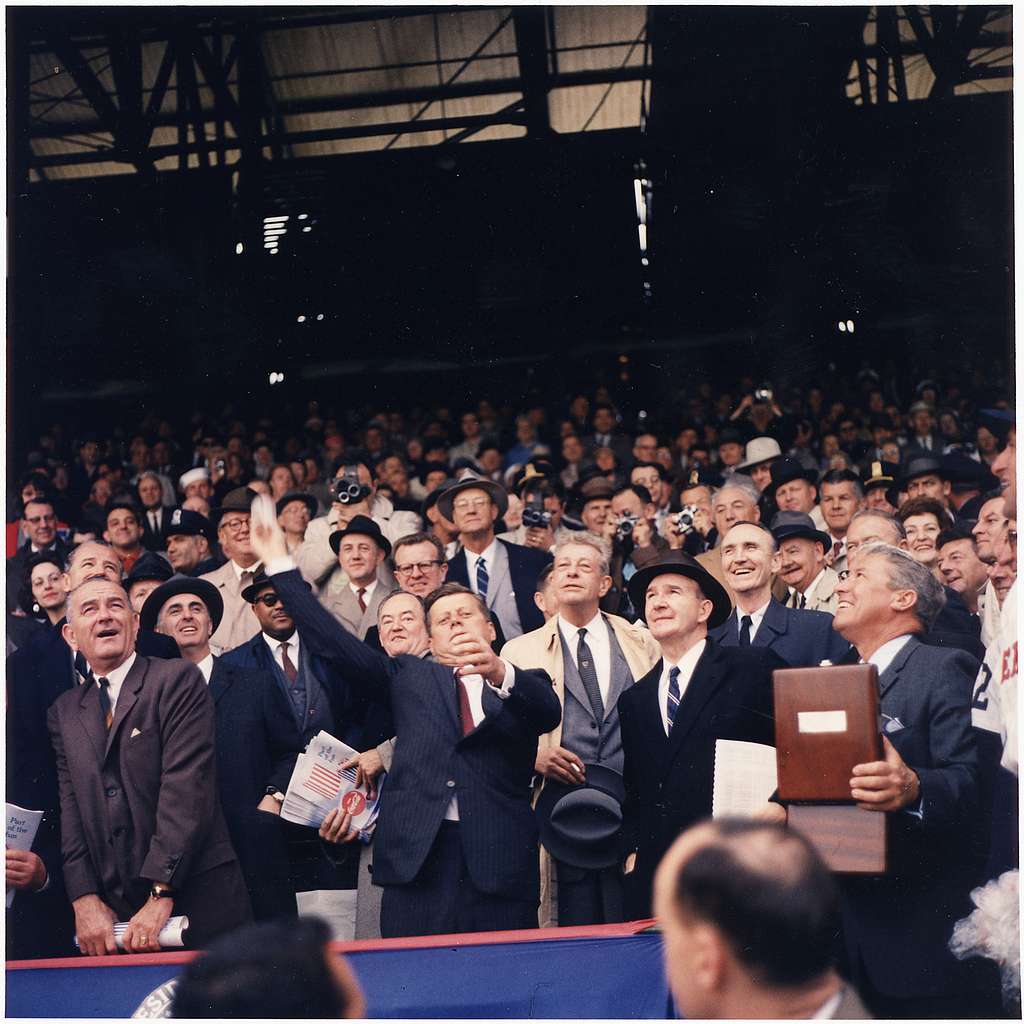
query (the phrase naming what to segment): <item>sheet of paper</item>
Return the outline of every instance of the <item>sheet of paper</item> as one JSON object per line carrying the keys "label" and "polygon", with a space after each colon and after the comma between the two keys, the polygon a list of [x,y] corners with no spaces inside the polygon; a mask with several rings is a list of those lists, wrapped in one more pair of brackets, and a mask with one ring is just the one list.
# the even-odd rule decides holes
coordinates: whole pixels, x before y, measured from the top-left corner
{"label": "sheet of paper", "polygon": [[729,816],[738,817],[750,817],[764,808],[777,786],[776,749],[771,746],[742,741],[717,739],[715,750],[715,758],[712,817],[716,818]]}
{"label": "sheet of paper", "polygon": [[[184,948],[184,933],[189,926],[189,917],[182,915],[170,917],[159,934],[158,941],[161,949]],[[119,949],[124,949],[124,934],[128,926],[128,922],[115,922],[114,927],[114,933],[115,941]],[[78,941],[76,936],[74,945],[78,946]]]}
{"label": "sheet of paper", "polygon": [[286,820],[311,827],[318,828],[330,811],[340,806],[352,815],[352,827],[362,831],[367,829],[376,821],[378,806],[377,799],[370,800],[365,786],[356,787],[356,769],[345,769],[341,767],[357,753],[354,749],[322,730],[310,742],[305,752],[298,757],[282,807],[281,816]]}
{"label": "sheet of paper", "polygon": [[[11,850],[30,851],[44,812],[23,808],[8,802],[6,806],[7,819],[6,848]],[[10,908],[17,890],[8,888],[6,895],[6,907]]]}

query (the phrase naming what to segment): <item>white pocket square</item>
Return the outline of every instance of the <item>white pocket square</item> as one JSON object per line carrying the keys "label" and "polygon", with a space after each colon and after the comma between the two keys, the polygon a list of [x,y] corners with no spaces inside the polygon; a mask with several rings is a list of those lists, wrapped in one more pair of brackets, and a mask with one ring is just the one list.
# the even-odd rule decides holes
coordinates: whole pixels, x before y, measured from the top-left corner
{"label": "white pocket square", "polygon": [[142,733],[138,728],[133,728],[130,734],[130,738],[134,738]]}

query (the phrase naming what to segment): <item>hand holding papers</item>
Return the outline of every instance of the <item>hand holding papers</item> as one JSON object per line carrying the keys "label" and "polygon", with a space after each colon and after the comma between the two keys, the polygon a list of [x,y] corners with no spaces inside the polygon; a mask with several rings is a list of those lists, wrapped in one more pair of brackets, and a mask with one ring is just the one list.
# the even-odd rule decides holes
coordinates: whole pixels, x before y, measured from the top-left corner
{"label": "hand holding papers", "polygon": [[[30,851],[43,816],[43,812],[25,809],[8,802],[6,806],[7,818],[6,849],[24,852]],[[17,890],[13,888],[8,888],[6,896],[6,907],[10,908]]]}
{"label": "hand holding papers", "polygon": [[366,785],[357,786],[357,769],[344,765],[358,754],[355,750],[322,730],[310,743],[305,753],[299,756],[281,810],[282,817],[295,823],[319,828],[332,810],[339,809],[351,816],[351,828],[364,833],[375,821],[378,811],[378,801],[368,793]]}
{"label": "hand holding papers", "polygon": [[[158,943],[161,949],[184,948],[184,932],[189,928],[189,920],[187,916],[180,915],[170,917],[158,936]],[[115,941],[119,950],[124,950],[124,935],[129,922],[116,922],[113,927]],[[78,947],[78,940],[77,935],[74,942]]]}

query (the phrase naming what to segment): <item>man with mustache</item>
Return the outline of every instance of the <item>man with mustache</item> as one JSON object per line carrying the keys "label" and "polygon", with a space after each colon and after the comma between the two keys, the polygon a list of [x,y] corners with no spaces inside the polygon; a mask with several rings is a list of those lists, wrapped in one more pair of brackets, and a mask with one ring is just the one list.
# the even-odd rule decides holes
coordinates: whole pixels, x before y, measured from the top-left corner
{"label": "man with mustache", "polygon": [[835,589],[839,581],[838,573],[825,563],[832,537],[816,528],[810,516],[797,512],[778,512],[772,522],[772,534],[779,546],[779,576],[787,585],[789,593],[786,603],[789,607],[834,613],[836,603]]}

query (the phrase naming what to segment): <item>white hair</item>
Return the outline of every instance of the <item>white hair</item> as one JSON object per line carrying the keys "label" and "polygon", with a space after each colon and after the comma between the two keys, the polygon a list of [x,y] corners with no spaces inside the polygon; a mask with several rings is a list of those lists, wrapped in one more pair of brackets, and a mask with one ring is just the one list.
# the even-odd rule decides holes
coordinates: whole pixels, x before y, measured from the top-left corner
{"label": "white hair", "polygon": [[599,557],[599,568],[601,575],[610,575],[610,555],[608,547],[603,538],[589,531],[583,531],[573,534],[570,538],[562,541],[555,545],[552,552],[555,562],[564,549],[570,546],[585,546],[593,548]]}
{"label": "white hair", "polygon": [[715,503],[723,492],[730,489],[736,489],[743,493],[753,505],[757,506],[760,496],[758,490],[751,479],[738,474],[731,477],[712,493],[712,502]]}

